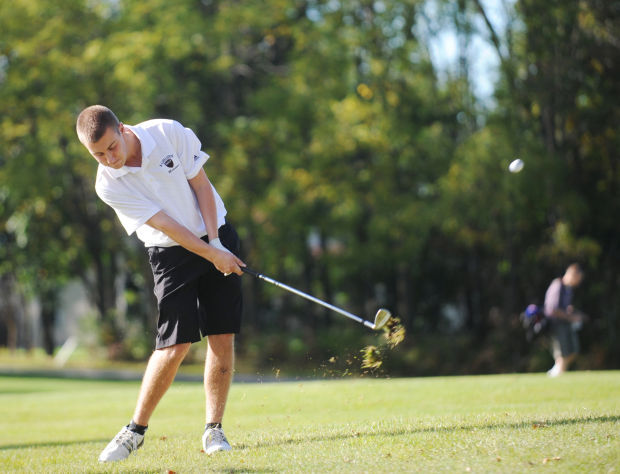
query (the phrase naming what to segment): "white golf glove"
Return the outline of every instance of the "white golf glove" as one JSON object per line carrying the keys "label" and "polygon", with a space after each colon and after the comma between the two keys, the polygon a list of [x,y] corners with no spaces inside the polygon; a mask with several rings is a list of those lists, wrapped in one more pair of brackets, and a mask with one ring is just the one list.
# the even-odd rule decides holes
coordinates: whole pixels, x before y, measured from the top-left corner
{"label": "white golf glove", "polygon": [[226,252],[231,253],[221,242],[219,238],[215,238],[217,239],[211,239],[209,242],[209,244],[213,246],[219,250],[221,250]]}

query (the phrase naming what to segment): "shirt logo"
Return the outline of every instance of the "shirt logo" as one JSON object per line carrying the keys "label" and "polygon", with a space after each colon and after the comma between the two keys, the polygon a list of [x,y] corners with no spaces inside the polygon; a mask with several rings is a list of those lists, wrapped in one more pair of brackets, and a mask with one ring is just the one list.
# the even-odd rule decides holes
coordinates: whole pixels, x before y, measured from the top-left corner
{"label": "shirt logo", "polygon": [[179,165],[174,162],[173,157],[175,155],[169,154],[164,157],[160,162],[160,167],[165,167],[169,168],[169,173],[172,173]]}

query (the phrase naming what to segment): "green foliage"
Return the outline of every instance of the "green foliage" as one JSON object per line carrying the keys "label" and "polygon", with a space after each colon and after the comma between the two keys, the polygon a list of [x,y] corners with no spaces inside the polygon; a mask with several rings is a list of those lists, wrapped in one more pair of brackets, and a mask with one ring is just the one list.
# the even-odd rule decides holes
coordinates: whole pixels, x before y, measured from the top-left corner
{"label": "green foliage", "polygon": [[[124,235],[112,211],[99,202],[92,189],[95,165],[75,138],[74,120],[84,105],[106,103],[128,124],[157,116],[177,119],[195,130],[212,157],[205,168],[227,204],[230,219],[238,228],[248,264],[360,314],[380,305],[392,307],[408,329],[422,334],[462,330],[471,347],[493,336],[492,314],[506,325],[530,300],[540,300],[548,282],[570,261],[580,260],[589,272],[579,302],[597,320],[590,338],[605,337],[605,363],[617,361],[620,299],[617,294],[619,187],[618,148],[618,54],[614,2],[519,1],[507,14],[506,29],[495,31],[480,2],[406,1],[395,2],[254,0],[245,2],[28,0],[2,3],[0,11],[0,274],[13,273],[24,292],[38,296],[54,294],[69,278],[81,277],[99,313],[102,336],[114,340],[152,326],[154,316],[149,273],[140,244]],[[333,316],[246,278],[247,325],[253,330],[300,326],[303,344],[284,345],[294,358],[318,346],[311,340],[332,324]],[[493,105],[476,103],[467,64],[468,44],[475,34],[491,38],[501,62]],[[438,10],[442,26],[456,30],[461,56],[458,71],[440,75],[429,56],[429,39],[419,28],[431,6]],[[525,169],[517,175],[507,173],[508,163],[517,156],[525,161]],[[129,296],[127,310],[117,307],[118,291]],[[461,321],[454,327],[444,315],[454,309]]]}

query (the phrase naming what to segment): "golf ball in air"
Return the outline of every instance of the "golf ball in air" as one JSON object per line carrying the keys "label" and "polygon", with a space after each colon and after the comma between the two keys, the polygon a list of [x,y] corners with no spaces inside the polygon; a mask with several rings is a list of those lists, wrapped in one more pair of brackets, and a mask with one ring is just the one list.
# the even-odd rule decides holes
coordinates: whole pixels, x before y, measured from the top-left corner
{"label": "golf ball in air", "polygon": [[517,173],[521,171],[523,169],[524,165],[524,161],[520,159],[516,159],[510,163],[509,167],[509,171],[513,173]]}

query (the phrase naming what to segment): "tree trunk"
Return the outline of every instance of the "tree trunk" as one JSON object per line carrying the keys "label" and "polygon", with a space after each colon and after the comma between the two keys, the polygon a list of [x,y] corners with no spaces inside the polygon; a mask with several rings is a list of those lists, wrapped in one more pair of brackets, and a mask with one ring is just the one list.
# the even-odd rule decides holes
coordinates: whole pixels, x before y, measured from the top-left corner
{"label": "tree trunk", "polygon": [[56,318],[57,302],[57,294],[55,290],[47,290],[42,293],[41,314],[40,312],[42,326],[43,338],[43,347],[47,355],[53,355],[55,347],[54,332],[54,326]]}

